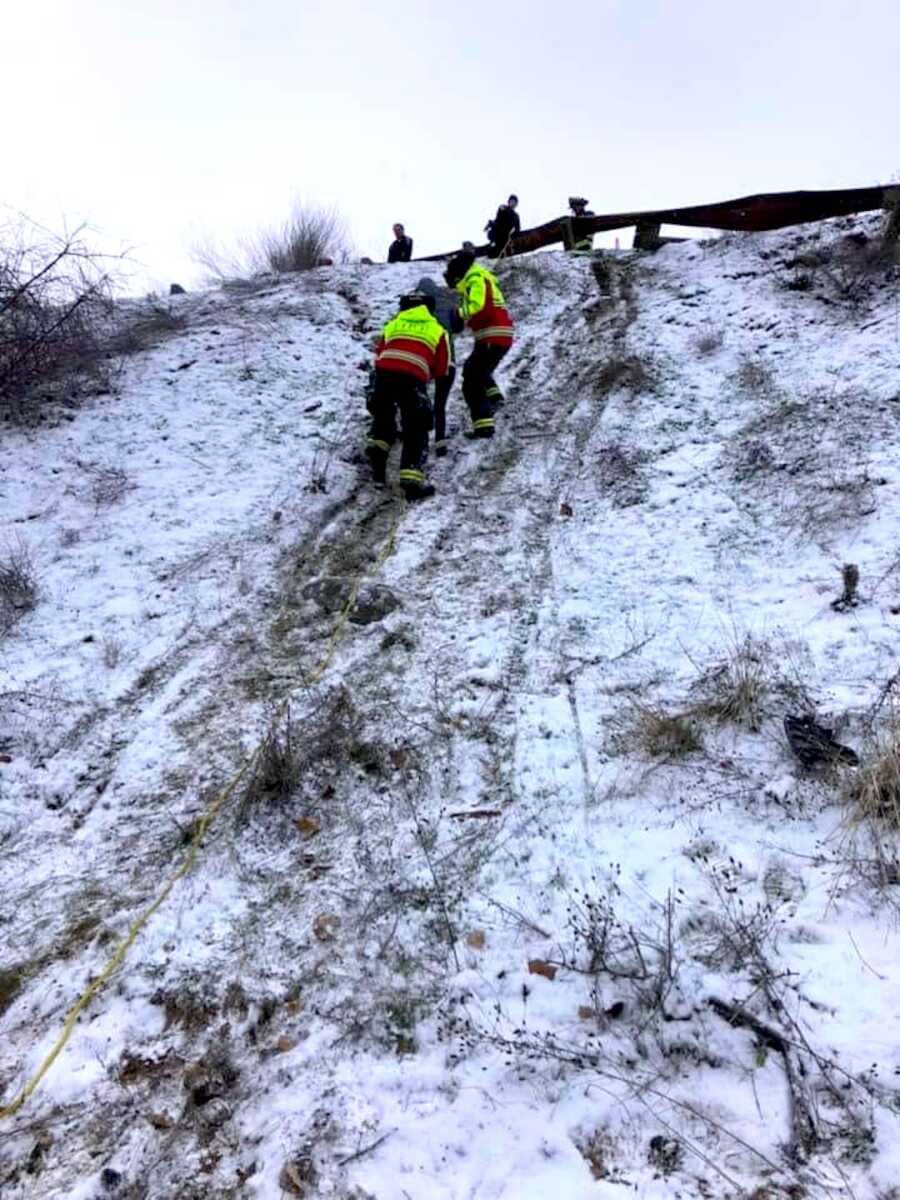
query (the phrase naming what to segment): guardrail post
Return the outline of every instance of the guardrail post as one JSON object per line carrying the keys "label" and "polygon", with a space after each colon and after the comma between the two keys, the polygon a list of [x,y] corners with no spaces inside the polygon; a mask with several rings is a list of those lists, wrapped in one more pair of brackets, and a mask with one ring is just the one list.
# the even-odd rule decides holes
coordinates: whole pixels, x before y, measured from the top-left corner
{"label": "guardrail post", "polygon": [[661,223],[645,222],[640,222],[636,225],[633,243],[633,248],[643,250],[654,251],[658,249],[662,243],[660,236]]}
{"label": "guardrail post", "polygon": [[886,214],[886,219],[882,233],[882,241],[885,246],[895,245],[895,253],[900,253],[900,186],[886,187],[883,193],[883,207]]}

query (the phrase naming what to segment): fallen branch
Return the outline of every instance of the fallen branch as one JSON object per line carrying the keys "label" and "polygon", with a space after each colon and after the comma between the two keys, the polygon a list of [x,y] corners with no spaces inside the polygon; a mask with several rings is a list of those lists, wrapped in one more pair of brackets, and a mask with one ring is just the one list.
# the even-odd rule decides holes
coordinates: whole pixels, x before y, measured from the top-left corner
{"label": "fallen branch", "polygon": [[709,997],[707,1003],[712,1010],[733,1027],[749,1029],[763,1046],[780,1054],[783,1060],[791,1105],[792,1144],[795,1153],[800,1153],[805,1157],[815,1149],[821,1139],[815,1118],[800,1081],[800,1075],[791,1058],[789,1042],[776,1030],[763,1022],[738,1004],[731,1004],[714,997]]}
{"label": "fallen branch", "polygon": [[338,1166],[342,1167],[367,1155],[375,1150],[389,1138],[396,1131],[389,1131],[374,1142],[352,1154],[338,1161]]}

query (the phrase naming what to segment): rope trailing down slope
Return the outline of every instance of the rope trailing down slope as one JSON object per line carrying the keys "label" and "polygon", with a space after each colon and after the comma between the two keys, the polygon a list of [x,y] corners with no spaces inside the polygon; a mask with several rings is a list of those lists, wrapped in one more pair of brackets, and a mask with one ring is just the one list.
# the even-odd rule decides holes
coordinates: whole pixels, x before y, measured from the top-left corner
{"label": "rope trailing down slope", "polygon": [[[257,765],[270,732],[278,726],[289,706],[292,693],[283,698],[255,748],[237,772],[214,797],[195,823],[191,844],[183,860],[168,878],[152,902],[134,918],[103,969],[90,983],[68,1010],[61,1030],[53,1045],[36,1070],[12,1101],[0,1108],[0,1119],[14,1116],[33,1095],[70,1039],[80,1015],[109,982],[122,965],[138,937],[171,894],[177,883],[191,871],[199,856],[206,836],[221,810]],[[374,564],[355,578],[346,601],[339,614],[322,659],[305,681],[307,687],[319,682],[333,660],[365,579],[377,572],[394,551],[397,531],[406,506],[401,504]]]}

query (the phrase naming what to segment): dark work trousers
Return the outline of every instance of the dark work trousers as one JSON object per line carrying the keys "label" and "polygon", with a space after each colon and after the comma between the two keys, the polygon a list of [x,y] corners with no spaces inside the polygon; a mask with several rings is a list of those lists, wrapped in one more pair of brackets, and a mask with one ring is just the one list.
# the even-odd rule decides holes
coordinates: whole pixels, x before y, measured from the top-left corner
{"label": "dark work trousers", "polygon": [[455,379],[456,371],[455,365],[451,363],[447,375],[438,378],[435,382],[434,413],[434,436],[436,445],[446,440],[446,413],[447,401]]}
{"label": "dark work trousers", "polygon": [[470,412],[474,427],[478,428],[479,422],[491,422],[498,403],[502,397],[493,376],[494,371],[509,349],[506,345],[477,343],[463,366],[463,395]]}
{"label": "dark work trousers", "polygon": [[371,462],[375,478],[383,480],[385,467],[390,449],[397,437],[397,411],[399,410],[402,439],[400,478],[421,482],[424,478],[424,467],[427,460],[428,438],[432,423],[432,411],[424,384],[406,373],[377,370],[373,395],[369,404],[372,420],[366,450]]}

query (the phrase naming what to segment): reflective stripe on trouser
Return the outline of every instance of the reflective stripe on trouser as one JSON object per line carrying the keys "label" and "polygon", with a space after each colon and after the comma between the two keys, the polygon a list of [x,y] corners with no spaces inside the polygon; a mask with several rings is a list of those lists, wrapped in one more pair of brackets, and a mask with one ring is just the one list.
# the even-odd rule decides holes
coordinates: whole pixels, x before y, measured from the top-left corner
{"label": "reflective stripe on trouser", "polygon": [[508,350],[508,347],[491,344],[477,343],[463,366],[463,394],[473,422],[473,429],[479,420],[493,418],[497,396],[497,386],[493,377],[493,372]]}
{"label": "reflective stripe on trouser", "polygon": [[473,422],[473,429],[475,432],[489,429],[493,430],[495,427],[495,422],[493,417],[487,417],[483,418],[479,418]]}
{"label": "reflective stripe on trouser", "polygon": [[402,442],[400,472],[412,470],[421,473],[427,459],[428,437],[431,421],[431,409],[424,386],[411,376],[397,372],[377,371],[372,406],[372,419],[366,451],[371,448],[370,457],[380,451],[387,457],[387,453],[397,437],[397,413],[399,409]]}
{"label": "reflective stripe on trouser", "polygon": [[408,468],[399,470],[398,479],[402,486],[409,485],[418,487],[424,485],[425,481],[425,475],[423,471],[411,468]]}
{"label": "reflective stripe on trouser", "polygon": [[455,366],[451,364],[447,375],[438,378],[435,382],[434,413],[434,428],[435,444],[441,443],[446,440],[446,411],[447,401],[455,378],[456,370]]}

